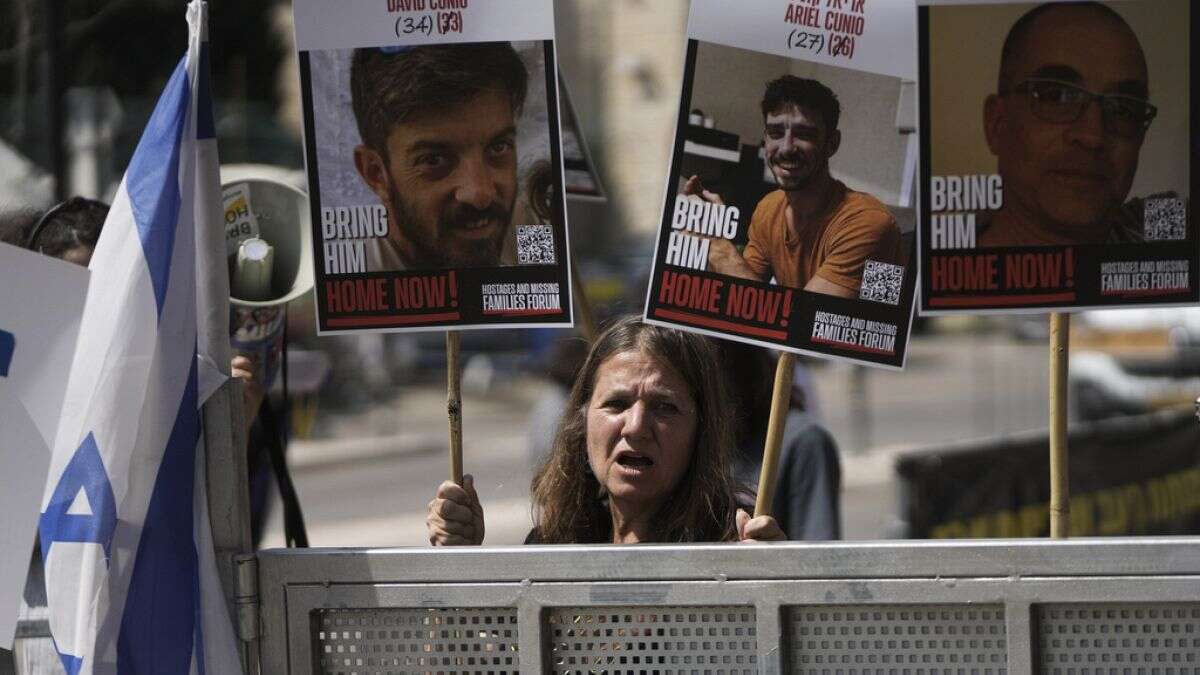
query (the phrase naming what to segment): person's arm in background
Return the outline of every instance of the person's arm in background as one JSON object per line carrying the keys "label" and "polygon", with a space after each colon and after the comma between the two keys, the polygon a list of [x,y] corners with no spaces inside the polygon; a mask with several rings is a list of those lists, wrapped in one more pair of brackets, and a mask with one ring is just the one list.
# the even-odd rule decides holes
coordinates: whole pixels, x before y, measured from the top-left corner
{"label": "person's arm in background", "polygon": [[841,539],[840,497],[841,483],[840,463],[836,444],[827,430],[812,421],[802,412],[794,410],[789,413],[785,429],[776,495],[773,504],[775,514],[790,540],[822,541]]}
{"label": "person's arm in background", "polygon": [[244,417],[245,437],[250,439],[250,431],[265,396],[265,392],[260,374],[257,370],[255,362],[246,356],[239,355],[233,357],[231,363],[231,373],[233,377],[241,380],[243,384]]}

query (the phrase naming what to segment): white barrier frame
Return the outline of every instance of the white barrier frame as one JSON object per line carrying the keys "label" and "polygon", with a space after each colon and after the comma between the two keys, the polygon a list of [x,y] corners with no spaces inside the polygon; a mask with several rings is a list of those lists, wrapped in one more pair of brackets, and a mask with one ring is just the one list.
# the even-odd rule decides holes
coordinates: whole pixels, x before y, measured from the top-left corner
{"label": "white barrier frame", "polygon": [[1024,675],[1039,672],[1035,615],[1038,605],[1069,603],[1088,605],[1119,603],[1163,604],[1200,603],[1200,538],[1124,538],[1066,540],[1013,540],[750,545],[532,546],[508,548],[270,550],[259,554],[261,664],[263,673],[315,673],[311,613],[324,609],[514,607],[518,611],[520,672],[538,675],[547,671],[549,642],[544,635],[543,610],[553,607],[752,605],[755,609],[759,673],[786,673],[789,653],[783,608],[790,606],[919,605],[1004,606],[1009,674]]}

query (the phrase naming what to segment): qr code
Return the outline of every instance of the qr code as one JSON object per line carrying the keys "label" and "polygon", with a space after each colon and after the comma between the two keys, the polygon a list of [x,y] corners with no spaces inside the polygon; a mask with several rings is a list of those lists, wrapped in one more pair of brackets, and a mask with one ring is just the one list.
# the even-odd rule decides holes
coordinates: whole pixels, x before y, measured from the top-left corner
{"label": "qr code", "polygon": [[859,298],[865,300],[895,305],[899,304],[904,271],[903,266],[869,260],[865,264]]}
{"label": "qr code", "polygon": [[1166,198],[1147,198],[1144,203],[1144,238],[1148,241],[1166,241],[1187,239],[1187,222],[1185,205],[1183,199],[1168,197]]}
{"label": "qr code", "polygon": [[552,227],[548,225],[526,225],[517,227],[517,248],[518,264],[552,264],[556,262]]}

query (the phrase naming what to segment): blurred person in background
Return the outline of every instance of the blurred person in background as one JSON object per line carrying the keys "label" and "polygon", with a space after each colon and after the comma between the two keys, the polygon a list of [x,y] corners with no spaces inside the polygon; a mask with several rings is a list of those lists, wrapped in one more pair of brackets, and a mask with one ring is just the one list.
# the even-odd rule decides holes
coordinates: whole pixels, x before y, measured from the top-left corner
{"label": "blurred person in background", "polygon": [[48,210],[25,227],[20,245],[33,251],[85,267],[89,264],[109,208],[105,203],[80,197],[73,197]]}
{"label": "blurred person in background", "polygon": [[[818,424],[806,408],[806,397],[799,378],[795,378],[781,445],[775,492],[771,511],[790,540],[824,541],[841,539],[840,499],[841,469],[836,443],[828,431]],[[735,421],[736,452],[733,463],[734,474],[740,482],[757,492],[770,413],[777,357],[771,350],[732,341],[720,340],[718,348],[721,364],[730,387],[733,407],[740,414]]]}
{"label": "blurred person in background", "polygon": [[556,341],[549,349],[549,363],[545,374],[544,385],[529,414],[526,429],[531,466],[539,466],[549,457],[553,446],[557,425],[588,352],[588,344],[583,338],[571,337]]}

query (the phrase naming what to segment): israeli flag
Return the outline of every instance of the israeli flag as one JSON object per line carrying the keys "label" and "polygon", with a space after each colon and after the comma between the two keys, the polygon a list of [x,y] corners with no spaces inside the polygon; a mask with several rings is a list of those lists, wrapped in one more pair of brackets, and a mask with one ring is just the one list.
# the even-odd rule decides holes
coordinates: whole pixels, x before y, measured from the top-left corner
{"label": "israeli flag", "polygon": [[200,407],[229,373],[227,266],[224,259],[217,151],[211,104],[205,3],[192,0],[186,8],[190,34],[188,51],[170,79],[146,127],[118,191],[90,264],[92,277],[43,500],[39,526],[53,638],[67,674],[138,674],[241,673],[237,644],[218,578],[208,517]]}

